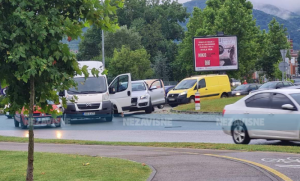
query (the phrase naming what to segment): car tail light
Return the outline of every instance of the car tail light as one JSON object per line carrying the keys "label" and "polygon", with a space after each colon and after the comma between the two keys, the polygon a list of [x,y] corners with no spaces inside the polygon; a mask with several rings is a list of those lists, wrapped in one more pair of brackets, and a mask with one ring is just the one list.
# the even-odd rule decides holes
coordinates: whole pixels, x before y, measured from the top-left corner
{"label": "car tail light", "polygon": [[222,115],[223,117],[225,113],[225,109],[223,109]]}

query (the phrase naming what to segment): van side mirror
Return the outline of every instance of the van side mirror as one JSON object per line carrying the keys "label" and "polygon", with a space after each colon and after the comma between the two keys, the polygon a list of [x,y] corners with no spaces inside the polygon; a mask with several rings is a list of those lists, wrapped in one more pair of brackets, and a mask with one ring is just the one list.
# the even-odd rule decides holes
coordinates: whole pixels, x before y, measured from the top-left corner
{"label": "van side mirror", "polygon": [[60,91],[59,94],[60,97],[64,97],[65,95],[65,91]]}
{"label": "van side mirror", "polygon": [[115,88],[113,87],[109,87],[109,93],[111,94],[115,94],[116,92]]}

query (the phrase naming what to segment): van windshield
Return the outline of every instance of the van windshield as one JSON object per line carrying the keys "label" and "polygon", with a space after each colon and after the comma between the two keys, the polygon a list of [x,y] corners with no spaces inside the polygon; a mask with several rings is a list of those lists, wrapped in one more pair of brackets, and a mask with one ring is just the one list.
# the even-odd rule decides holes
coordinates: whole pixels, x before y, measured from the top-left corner
{"label": "van windshield", "polygon": [[68,94],[84,94],[99,93],[103,93],[107,91],[107,87],[105,77],[103,76],[99,76],[101,77],[88,77],[85,81],[85,78],[84,77],[80,77],[74,78],[74,81],[78,84],[77,89],[73,87],[68,90]]}
{"label": "van windshield", "polygon": [[197,79],[187,79],[182,81],[173,89],[175,90],[179,90],[192,88],[195,84],[197,81]]}

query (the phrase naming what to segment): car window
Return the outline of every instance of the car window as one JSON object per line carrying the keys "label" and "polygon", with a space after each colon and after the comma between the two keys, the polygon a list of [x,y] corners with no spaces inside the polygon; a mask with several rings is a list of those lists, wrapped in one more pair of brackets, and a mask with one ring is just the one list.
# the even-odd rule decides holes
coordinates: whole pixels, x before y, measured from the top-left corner
{"label": "car window", "polygon": [[245,103],[247,107],[260,108],[269,108],[271,94],[269,93],[258,93],[260,94],[256,94],[245,100]]}
{"label": "car window", "polygon": [[268,82],[264,84],[259,87],[259,89],[271,89],[269,88],[275,89],[277,84],[276,82]]}
{"label": "car window", "polygon": [[162,85],[160,80],[156,80],[156,81],[152,83],[151,87],[156,86],[158,88],[162,88]]}
{"label": "car window", "polygon": [[145,91],[146,89],[145,84],[141,82],[137,82],[139,83],[132,83],[132,89],[133,93],[135,91]]}
{"label": "car window", "polygon": [[300,94],[298,93],[293,93],[295,94],[290,94],[290,95],[298,104],[299,106],[300,104]]}
{"label": "car window", "polygon": [[283,82],[284,87],[287,87],[293,85],[289,82]]}
{"label": "car window", "polygon": [[[201,79],[198,83],[198,89],[205,88],[206,87],[206,83],[205,79]],[[197,88],[197,86],[195,86],[195,91]]]}
{"label": "car window", "polygon": [[284,87],[283,83],[282,82],[278,82],[280,83],[277,83],[276,88],[279,88]]}
{"label": "car window", "polygon": [[257,88],[257,86],[255,85],[250,85],[250,90],[256,90]]}
{"label": "car window", "polygon": [[294,105],[292,101],[286,96],[282,94],[277,93],[273,93],[271,101],[270,108],[275,109],[282,109],[282,105],[287,104],[289,104]]}
{"label": "car window", "polygon": [[128,75],[123,75],[115,79],[113,83],[112,83],[110,87],[113,87],[114,88],[116,92],[120,92],[125,91],[128,87],[128,82],[129,78]]}

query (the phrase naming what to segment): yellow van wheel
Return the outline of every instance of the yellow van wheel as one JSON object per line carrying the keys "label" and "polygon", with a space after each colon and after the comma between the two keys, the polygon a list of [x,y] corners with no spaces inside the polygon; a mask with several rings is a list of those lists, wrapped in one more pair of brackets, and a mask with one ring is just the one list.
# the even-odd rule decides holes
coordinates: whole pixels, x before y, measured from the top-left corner
{"label": "yellow van wheel", "polygon": [[224,92],[221,96],[221,98],[228,98],[228,95],[225,93]]}
{"label": "yellow van wheel", "polygon": [[189,102],[190,103],[195,103],[195,98],[196,97],[192,96],[188,99],[190,99]]}

